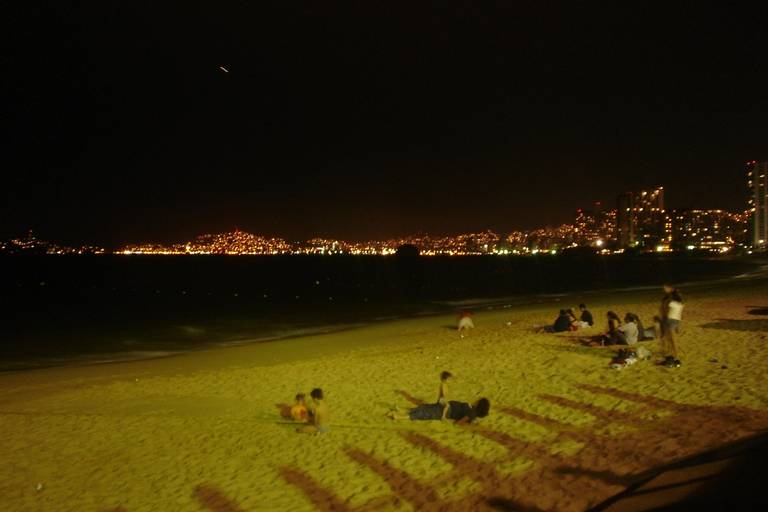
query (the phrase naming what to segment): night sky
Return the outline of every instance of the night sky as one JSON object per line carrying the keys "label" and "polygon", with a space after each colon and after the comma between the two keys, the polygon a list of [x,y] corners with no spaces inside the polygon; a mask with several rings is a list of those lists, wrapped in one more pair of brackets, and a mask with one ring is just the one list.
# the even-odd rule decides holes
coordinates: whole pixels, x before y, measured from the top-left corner
{"label": "night sky", "polygon": [[201,233],[239,229],[296,240],[319,236],[359,239],[381,238],[425,231],[438,235],[490,228],[500,232],[571,222],[574,210],[600,200],[613,208],[617,193],[664,184],[668,207],[745,209],[745,160],[768,158],[768,7],[708,6],[703,2],[424,2],[414,1],[308,2],[266,1],[194,2],[101,0],[77,4],[22,2],[6,10],[10,46],[3,49],[3,177],[0,237],[35,229],[42,238],[65,242],[86,241],[110,246],[141,241],[182,241]]}

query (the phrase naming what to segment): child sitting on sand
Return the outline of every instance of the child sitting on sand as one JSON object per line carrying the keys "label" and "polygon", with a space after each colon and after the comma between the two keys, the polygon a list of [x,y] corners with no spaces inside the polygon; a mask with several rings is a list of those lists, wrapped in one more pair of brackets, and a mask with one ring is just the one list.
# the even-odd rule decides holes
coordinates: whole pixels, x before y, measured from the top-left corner
{"label": "child sitting on sand", "polygon": [[300,422],[307,422],[308,418],[308,411],[305,399],[305,393],[300,393],[295,396],[295,403],[290,409],[290,415],[293,420]]}
{"label": "child sitting on sand", "polygon": [[457,329],[459,333],[462,338],[464,337],[464,331],[468,331],[474,327],[473,321],[471,317],[472,313],[468,311],[462,311],[459,315],[458,325]]}
{"label": "child sitting on sand", "polygon": [[324,401],[324,397],[322,389],[316,388],[311,391],[310,395],[313,401],[311,406],[312,418],[311,425],[299,428],[296,432],[315,434],[324,433],[328,431],[328,427],[329,413],[327,404]]}

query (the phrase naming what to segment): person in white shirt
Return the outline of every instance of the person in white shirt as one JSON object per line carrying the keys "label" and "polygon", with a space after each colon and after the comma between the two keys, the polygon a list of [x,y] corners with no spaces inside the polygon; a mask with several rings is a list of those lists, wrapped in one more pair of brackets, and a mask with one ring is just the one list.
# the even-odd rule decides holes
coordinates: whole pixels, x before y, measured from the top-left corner
{"label": "person in white shirt", "polygon": [[676,337],[679,331],[683,308],[683,300],[679,290],[669,285],[664,285],[665,296],[662,298],[660,311],[661,315],[661,325],[662,329],[661,344],[662,352],[666,354],[664,364],[669,367],[679,367],[681,363],[678,357],[679,353]]}
{"label": "person in white shirt", "polygon": [[620,331],[623,342],[628,345],[632,345],[637,344],[639,332],[633,313],[626,313],[623,324],[617,329]]}

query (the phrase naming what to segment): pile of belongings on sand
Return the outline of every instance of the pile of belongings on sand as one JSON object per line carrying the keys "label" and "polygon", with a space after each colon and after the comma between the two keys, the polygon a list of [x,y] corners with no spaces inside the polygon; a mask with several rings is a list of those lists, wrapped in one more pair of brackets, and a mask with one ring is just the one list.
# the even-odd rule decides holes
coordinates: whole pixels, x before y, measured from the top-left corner
{"label": "pile of belongings on sand", "polygon": [[610,367],[614,369],[621,369],[631,365],[641,360],[647,360],[651,358],[651,354],[649,350],[644,347],[635,348],[625,348],[619,349],[615,357],[612,358],[610,362]]}

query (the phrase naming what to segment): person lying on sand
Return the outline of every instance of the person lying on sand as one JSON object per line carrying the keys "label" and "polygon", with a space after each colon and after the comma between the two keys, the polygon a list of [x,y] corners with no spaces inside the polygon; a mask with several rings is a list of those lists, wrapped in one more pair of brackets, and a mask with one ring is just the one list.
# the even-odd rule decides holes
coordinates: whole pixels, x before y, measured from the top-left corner
{"label": "person lying on sand", "polygon": [[467,424],[473,422],[475,419],[484,417],[488,415],[490,407],[490,401],[486,398],[481,398],[471,406],[469,403],[454,401],[449,401],[447,406],[448,412],[446,418],[443,417],[443,411],[446,407],[440,404],[423,404],[413,408],[408,413],[402,413],[395,411],[390,411],[386,416],[394,420],[434,420],[449,419],[453,420],[457,423]]}
{"label": "person lying on sand", "polygon": [[324,433],[328,431],[329,410],[327,405],[324,400],[323,390],[319,388],[316,388],[311,391],[310,395],[313,401],[311,408],[311,424],[297,429],[297,432],[315,434]]}

